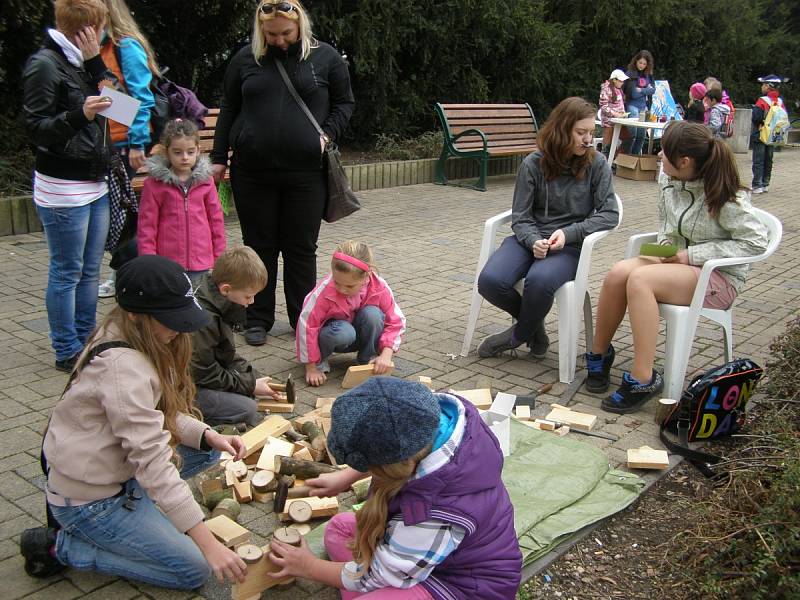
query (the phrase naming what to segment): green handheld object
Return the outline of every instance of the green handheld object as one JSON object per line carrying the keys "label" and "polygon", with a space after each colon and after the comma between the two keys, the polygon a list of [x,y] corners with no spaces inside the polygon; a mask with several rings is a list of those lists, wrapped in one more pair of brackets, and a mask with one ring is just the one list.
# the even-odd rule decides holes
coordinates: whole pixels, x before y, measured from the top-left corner
{"label": "green handheld object", "polygon": [[645,243],[640,247],[640,255],[644,256],[663,257],[671,257],[676,255],[678,250],[675,245],[669,244]]}

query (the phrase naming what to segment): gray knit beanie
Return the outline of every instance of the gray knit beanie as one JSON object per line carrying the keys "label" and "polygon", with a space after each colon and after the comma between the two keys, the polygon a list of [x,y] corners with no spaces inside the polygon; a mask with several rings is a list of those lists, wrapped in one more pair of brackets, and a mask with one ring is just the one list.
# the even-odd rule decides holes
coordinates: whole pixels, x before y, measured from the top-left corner
{"label": "gray knit beanie", "polygon": [[328,435],[328,449],[339,463],[344,463],[360,472],[366,472],[370,465],[382,465],[396,463],[412,457],[435,439],[439,424],[441,410],[437,399],[426,386],[393,377],[372,377],[359,386],[338,397],[333,405],[331,413],[331,429]]}

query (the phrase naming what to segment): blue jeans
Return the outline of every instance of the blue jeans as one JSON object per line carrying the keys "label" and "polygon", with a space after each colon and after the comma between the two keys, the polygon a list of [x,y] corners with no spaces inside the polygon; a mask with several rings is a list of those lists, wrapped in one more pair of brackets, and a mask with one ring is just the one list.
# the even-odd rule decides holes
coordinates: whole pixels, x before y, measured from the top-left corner
{"label": "blue jeans", "polygon": [[50,257],[47,288],[45,298],[52,343],[57,360],[66,360],[82,351],[89,336],[95,328],[99,273],[105,243],[109,227],[109,205],[108,194],[85,206],[64,208],[36,207],[44,228]]}
{"label": "blue jeans", "polygon": [[752,189],[769,186],[773,162],[774,147],[766,145],[755,139],[752,143],[752,174],[753,172]]}
{"label": "blue jeans", "polygon": [[[199,587],[210,577],[211,571],[203,554],[190,537],[178,531],[153,502],[135,479],[130,479],[120,494],[83,505],[62,507],[50,505],[52,513],[61,526],[56,540],[56,556],[59,562],[74,568],[91,570],[140,581],[167,588],[192,589]],[[183,458],[181,477],[188,478],[217,462],[219,455],[218,451],[204,452],[178,445],[178,450]]]}
{"label": "blue jeans", "polygon": [[352,323],[344,320],[331,320],[325,323],[319,333],[318,342],[323,364],[332,353],[358,352],[357,359],[358,364],[365,364],[378,355],[378,342],[383,331],[385,315],[376,305],[366,306],[356,313]]}
{"label": "blue jeans", "polygon": [[[580,255],[580,248],[565,246],[562,250],[548,253],[544,259],[535,259],[532,250],[525,247],[513,235],[506,238],[498,249],[489,259],[481,272],[478,282],[479,293],[489,302],[508,313],[517,320],[513,335],[519,341],[530,342],[538,324],[542,322],[551,309],[556,291],[565,283],[574,279]],[[524,277],[524,286],[522,296],[514,289],[514,285]]]}
{"label": "blue jeans", "polygon": [[[645,128],[639,127],[629,127],[628,130],[632,136],[630,142],[630,149],[629,153],[632,155],[637,155],[641,154],[647,133]],[[627,105],[625,110],[630,113],[628,118],[638,118],[640,113],[642,110],[632,105]]]}

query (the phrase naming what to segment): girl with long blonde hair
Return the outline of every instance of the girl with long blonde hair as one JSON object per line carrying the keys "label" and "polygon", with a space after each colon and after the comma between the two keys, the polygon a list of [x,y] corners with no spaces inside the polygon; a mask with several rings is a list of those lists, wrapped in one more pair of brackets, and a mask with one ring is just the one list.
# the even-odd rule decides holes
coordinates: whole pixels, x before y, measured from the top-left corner
{"label": "girl with long blonde hair", "polygon": [[221,450],[243,458],[245,447],[240,437],[220,435],[204,424],[193,404],[195,389],[189,370],[191,343],[189,333],[207,325],[208,317],[194,298],[189,278],[178,264],[164,257],[140,256],[121,266],[118,276],[117,303],[90,340],[52,414],[42,446],[42,464],[47,476],[46,488],[48,527],[31,528],[22,533],[20,545],[28,575],[45,578],[68,566],[102,572],[169,588],[192,589],[201,586],[212,572],[219,580],[243,581],[245,566],[238,556],[215,539],[203,521],[204,514],[184,480],[217,462]]}
{"label": "girl with long blonde hair", "polygon": [[331,562],[315,558],[304,542],[300,549],[273,541],[269,558],[282,569],[274,577],[291,575],[312,579],[342,589],[342,599],[422,600],[472,597],[484,600],[504,600],[514,597],[520,581],[521,556],[513,522],[513,508],[500,476],[504,459],[496,439],[471,403],[450,393],[433,393],[423,385],[389,377],[376,377],[338,397],[332,409],[328,448],[337,461],[350,465],[347,469],[305,481],[314,496],[334,496],[368,474],[372,476],[369,498],[357,513],[338,513],[326,526],[325,546]]}

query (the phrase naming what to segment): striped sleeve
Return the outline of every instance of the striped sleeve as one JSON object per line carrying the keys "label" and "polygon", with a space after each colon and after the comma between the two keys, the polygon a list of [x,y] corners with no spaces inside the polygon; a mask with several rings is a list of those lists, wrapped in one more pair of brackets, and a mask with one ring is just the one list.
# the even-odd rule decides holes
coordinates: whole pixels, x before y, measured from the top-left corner
{"label": "striped sleeve", "polygon": [[369,569],[365,571],[356,561],[347,562],[342,570],[342,583],[345,589],[362,593],[389,587],[406,589],[425,581],[437,565],[441,564],[459,545],[465,537],[466,529],[460,526],[437,520],[429,520],[413,525],[404,525],[401,516],[390,519],[383,541],[376,547]]}

